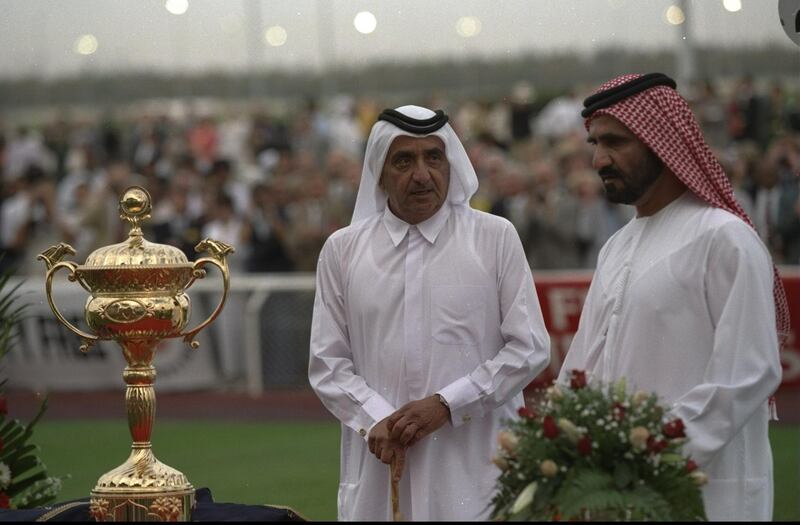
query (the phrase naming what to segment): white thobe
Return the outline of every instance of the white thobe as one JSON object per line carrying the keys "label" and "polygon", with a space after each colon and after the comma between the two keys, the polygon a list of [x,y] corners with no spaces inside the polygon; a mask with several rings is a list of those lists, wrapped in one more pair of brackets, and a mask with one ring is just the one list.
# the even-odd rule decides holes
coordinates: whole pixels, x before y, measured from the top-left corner
{"label": "white thobe", "polygon": [[317,270],[317,285],[311,335],[309,381],[326,407],[342,422],[341,461],[338,507],[340,520],[391,520],[389,468],[368,451],[367,437],[371,428],[406,403],[439,393],[449,402],[452,421],[408,449],[400,491],[401,512],[407,520],[473,520],[487,518],[498,472],[491,462],[498,433],[524,402],[521,391],[549,363],[549,341],[531,275],[519,237],[509,221],[465,207],[445,204],[432,218],[412,227],[387,210],[334,233],[322,249]]}
{"label": "white thobe", "polygon": [[702,491],[709,520],[770,520],[772,516],[772,458],[768,435],[768,398],[779,385],[781,377],[773,296],[773,272],[770,256],[754,230],[732,213],[709,206],[689,191],[653,216],[633,219],[607,242],[599,255],[598,265],[585,302],[577,332],[561,370],[560,381],[566,381],[569,369],[589,370],[592,378],[609,383],[625,377],[630,388],[656,392],[674,415],[683,419],[690,442],[685,449],[711,478]]}

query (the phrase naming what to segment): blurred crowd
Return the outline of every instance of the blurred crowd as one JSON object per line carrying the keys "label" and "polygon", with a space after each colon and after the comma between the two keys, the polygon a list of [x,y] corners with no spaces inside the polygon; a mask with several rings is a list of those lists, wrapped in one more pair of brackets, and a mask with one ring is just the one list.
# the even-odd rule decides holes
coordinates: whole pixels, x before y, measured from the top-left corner
{"label": "blurred crowd", "polygon": [[[32,125],[0,128],[0,241],[4,255],[0,264],[23,274],[41,274],[35,255],[61,240],[75,247],[81,262],[93,249],[124,240],[128,229],[118,217],[118,200],[124,188],[136,184],[146,187],[155,201],[151,220],[145,223],[145,235],[150,241],[175,245],[195,260],[194,246],[206,236],[234,245],[238,251],[229,260],[234,272],[313,271],[323,242],[335,230],[349,224],[360,177],[364,146],[370,129],[385,101],[337,96],[318,104],[314,101],[267,107],[229,108],[212,111],[156,112],[88,118],[60,116]],[[520,84],[507,96],[497,100],[452,100],[436,96],[420,101],[404,101],[445,109],[463,141],[481,182],[472,206],[507,218],[517,227],[533,269],[593,268],[600,246],[633,215],[633,208],[606,203],[601,184],[591,165],[591,153],[580,113],[586,90],[577,89],[543,102],[530,85]],[[762,83],[747,77],[726,82],[697,84],[688,95],[702,127],[735,188],[736,195],[779,264],[800,264],[800,94],[777,82]]]}

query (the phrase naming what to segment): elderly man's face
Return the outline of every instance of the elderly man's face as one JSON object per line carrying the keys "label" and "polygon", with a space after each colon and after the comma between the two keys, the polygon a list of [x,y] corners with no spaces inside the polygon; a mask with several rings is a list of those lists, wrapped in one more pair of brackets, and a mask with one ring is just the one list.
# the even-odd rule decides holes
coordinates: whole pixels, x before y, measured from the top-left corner
{"label": "elderly man's face", "polygon": [[391,210],[396,216],[410,224],[416,224],[427,220],[439,210],[447,197],[450,175],[450,166],[446,156],[444,142],[437,136],[419,137],[399,136],[392,143],[387,153],[379,184],[388,197],[388,203]]}

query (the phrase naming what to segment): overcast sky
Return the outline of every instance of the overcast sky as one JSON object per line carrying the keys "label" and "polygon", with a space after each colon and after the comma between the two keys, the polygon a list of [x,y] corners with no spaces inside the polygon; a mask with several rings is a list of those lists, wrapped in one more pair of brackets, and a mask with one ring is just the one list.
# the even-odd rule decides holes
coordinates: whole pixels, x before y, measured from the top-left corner
{"label": "overcast sky", "polygon": [[[88,72],[109,72],[134,69],[187,72],[216,70],[228,72],[270,68],[319,68],[337,64],[356,65],[377,61],[516,55],[529,52],[587,51],[615,44],[637,49],[672,47],[680,40],[681,28],[666,22],[667,9],[681,0],[171,0],[173,11],[189,2],[184,14],[170,14],[164,0],[0,0],[0,79],[33,75],[47,78]],[[694,40],[700,44],[745,45],[775,44],[799,50],[783,32],[778,19],[778,0],[726,0],[729,6],[741,3],[741,9],[732,13],[723,8],[723,0],[689,0],[686,24]],[[354,18],[361,10],[374,13],[376,24],[373,33],[361,34],[354,28]],[[265,30],[276,27],[269,35],[274,47],[266,42]]]}

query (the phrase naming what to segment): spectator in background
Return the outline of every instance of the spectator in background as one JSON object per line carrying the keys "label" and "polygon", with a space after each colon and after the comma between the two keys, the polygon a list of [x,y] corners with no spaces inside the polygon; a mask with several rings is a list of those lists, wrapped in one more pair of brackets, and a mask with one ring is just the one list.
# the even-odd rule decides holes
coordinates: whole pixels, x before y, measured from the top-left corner
{"label": "spectator in background", "polygon": [[190,262],[198,257],[194,247],[201,241],[203,218],[192,212],[190,204],[191,190],[186,184],[174,180],[163,199],[155,202],[151,221],[145,223],[144,227],[152,231],[154,242],[175,246],[183,252]]}
{"label": "spectator in background", "polygon": [[527,229],[527,254],[530,266],[539,269],[578,268],[579,264],[577,225],[578,202],[561,183],[556,166],[552,161],[542,160],[532,167],[533,176],[529,204],[529,223]]}
{"label": "spectator in background", "polygon": [[289,228],[286,206],[287,201],[285,183],[281,180],[257,184],[253,187],[252,206],[247,218],[248,224],[249,238],[247,242],[251,247],[246,265],[246,270],[252,272],[284,272],[293,271],[295,265],[289,254],[288,242]]}
{"label": "spectator in background", "polygon": [[226,194],[232,201],[234,209],[239,216],[243,216],[250,208],[250,191],[245,183],[235,178],[233,165],[229,159],[215,159],[212,163],[207,176],[208,184],[213,187]]}
{"label": "spectator in background", "polygon": [[714,84],[711,80],[707,79],[699,84],[696,89],[697,93],[692,102],[692,108],[697,117],[710,146],[714,148],[720,148],[726,145],[727,141],[727,134],[725,118],[726,117],[724,104],[718,94]]}
{"label": "spectator in background", "polygon": [[800,141],[793,140],[787,136],[775,142],[768,150],[765,161],[769,165],[765,168],[774,171],[779,182],[780,194],[778,205],[776,231],[780,235],[782,263],[794,265],[800,264],[800,182],[798,178],[800,174]]}
{"label": "spectator in background", "polygon": [[570,193],[575,196],[577,203],[577,212],[575,232],[576,238],[577,268],[594,268],[597,262],[597,258],[600,250],[607,240],[633,216],[629,209],[608,201],[602,197],[602,183],[595,173],[589,170],[572,173],[568,182]]}
{"label": "spectator in background", "polygon": [[56,166],[55,155],[47,149],[39,134],[25,126],[20,126],[13,137],[7,143],[4,156],[4,168],[3,172],[4,184],[8,186],[9,192],[14,191],[11,183],[21,177],[30,166],[37,166],[46,173],[52,173]]}
{"label": "spectator in background", "polygon": [[746,75],[741,78],[728,107],[728,124],[729,134],[735,141],[752,141],[756,143],[763,149],[769,140],[769,108],[768,103],[762,95],[757,91],[752,75]]}
{"label": "spectator in background", "polygon": [[220,241],[237,248],[237,257],[231,259],[228,263],[231,272],[243,272],[248,255],[246,241],[248,236],[247,225],[236,212],[232,198],[224,192],[217,193],[217,190],[209,189],[210,205],[209,221],[203,226],[201,237]]}
{"label": "spectator in background", "polygon": [[[354,155],[330,145],[332,120],[341,119],[346,135],[361,143],[375,116],[376,101],[364,98],[346,101],[337,115],[331,113],[335,105],[328,102],[266,107],[257,101],[245,107],[235,103],[206,115],[203,123],[192,118],[193,108],[172,103],[169,117],[149,104],[131,106],[134,117],[125,117],[127,110],[102,115],[99,119],[70,117],[60,112],[39,127],[17,125],[0,130],[8,138],[0,162],[4,188],[0,197],[16,192],[14,181],[29,162],[45,167],[45,172],[64,171],[56,181],[59,213],[80,232],[73,242],[81,254],[117,237],[103,232],[117,224],[116,196],[107,191],[102,199],[110,199],[104,216],[88,218],[97,213],[99,190],[108,184],[110,166],[121,163],[131,174],[128,183],[146,184],[156,204],[172,200],[169,194],[175,184],[186,189],[188,214],[201,227],[210,220],[211,206],[205,207],[202,189],[223,189],[233,197],[235,208],[242,217],[255,209],[249,205],[254,185],[267,182],[283,189],[284,207],[303,208],[305,188],[319,175],[327,182],[325,218],[306,233],[318,239],[349,222],[361,169],[361,151]],[[470,203],[474,208],[506,215],[520,232],[527,253],[532,249],[527,220],[519,221],[522,203],[531,199],[532,168],[541,162],[553,163],[557,185],[566,196],[581,200],[583,184],[574,183],[575,175],[587,169],[586,147],[582,130],[577,134],[572,126],[544,135],[530,134],[530,124],[535,123],[537,103],[524,85],[518,94],[516,85],[507,104],[501,100],[460,100],[433,94],[460,116],[458,125],[481,185]],[[756,142],[720,137],[719,149],[739,201],[747,208],[747,196],[756,199],[755,179],[764,153]],[[770,144],[800,129],[797,91],[783,82],[769,92]],[[712,136],[719,125],[717,112],[737,97],[737,92],[722,98],[723,79],[714,79],[714,89],[700,91],[694,105]],[[782,225],[773,235],[772,251],[776,260],[792,260],[792,254],[782,254],[792,242],[782,238],[790,233]],[[626,219],[623,207],[606,204],[607,231],[614,232]],[[583,254],[589,233],[583,226],[576,226],[581,232],[571,239],[576,251]],[[551,264],[559,268],[589,265],[582,255]],[[192,131],[213,138],[191,144]],[[577,224],[590,225],[579,203]],[[286,219],[289,242],[294,228],[294,214]],[[299,267],[313,269],[313,251]],[[526,193],[519,195],[519,180],[525,181]],[[768,99],[753,86],[752,93],[764,100]],[[525,113],[533,119],[525,122]]]}
{"label": "spectator in background", "polygon": [[73,242],[74,234],[73,225],[64,220],[57,205],[56,196],[56,185],[53,177],[48,175],[39,165],[28,165],[15,183],[16,187],[12,195],[0,204],[0,242],[5,253],[2,264],[6,268],[18,268],[19,273],[26,275],[38,273],[33,263],[37,255],[58,242]]}
{"label": "spectator in background", "polygon": [[128,229],[125,223],[119,219],[119,200],[125,189],[133,185],[144,185],[142,176],[132,173],[128,163],[121,160],[112,160],[105,166],[92,186],[91,193],[87,200],[86,207],[82,210],[80,222],[80,229],[88,235],[89,244],[94,247],[99,247],[121,242],[127,237]]}
{"label": "spectator in background", "polygon": [[510,100],[510,129],[512,141],[517,142],[528,140],[531,135],[531,129],[530,124],[534,115],[534,111],[535,92],[532,86],[526,82],[520,82],[514,86],[512,92]]}
{"label": "spectator in background", "polygon": [[295,190],[296,198],[288,205],[287,210],[291,225],[290,244],[295,268],[299,271],[311,272],[315,270],[320,251],[326,239],[333,231],[328,208],[328,180],[320,175],[314,175],[301,182],[295,182]]}
{"label": "spectator in background", "polygon": [[534,129],[537,136],[552,138],[562,137],[572,133],[581,133],[583,130],[580,116],[581,106],[581,101],[575,92],[571,90],[562,96],[557,97],[548,103],[535,118]]}
{"label": "spectator in background", "polygon": [[766,158],[758,161],[754,175],[755,187],[755,193],[752,222],[759,236],[772,255],[779,255],[781,251],[781,240],[779,235],[778,224],[779,210],[781,198],[781,186],[779,182],[779,172],[774,162]]}
{"label": "spectator in background", "polygon": [[324,166],[323,178],[328,181],[327,203],[331,230],[338,229],[348,224],[355,203],[361,167],[360,162],[337,150],[333,150],[328,153]]}
{"label": "spectator in background", "polygon": [[344,152],[346,154],[354,157],[358,157],[362,155],[364,138],[360,127],[356,117],[354,100],[348,96],[341,95],[334,98],[331,104],[331,116],[329,122],[329,134],[327,138],[328,143],[332,149]]}
{"label": "spectator in background", "polygon": [[189,128],[187,138],[189,149],[198,166],[206,169],[210,168],[212,163],[217,156],[218,140],[217,128],[211,118],[207,117],[201,118]]}

